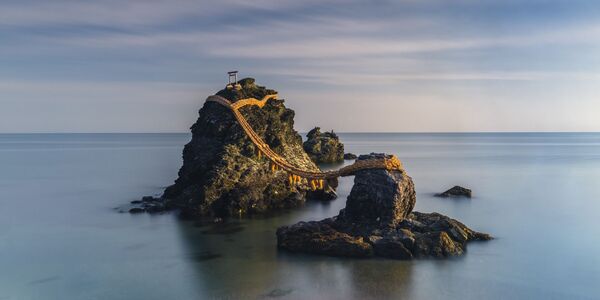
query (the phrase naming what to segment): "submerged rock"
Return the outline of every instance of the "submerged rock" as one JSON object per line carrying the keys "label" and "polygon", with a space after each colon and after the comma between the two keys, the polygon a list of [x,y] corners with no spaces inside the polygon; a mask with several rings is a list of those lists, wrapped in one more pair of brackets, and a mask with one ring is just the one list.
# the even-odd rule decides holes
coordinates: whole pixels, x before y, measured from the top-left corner
{"label": "submerged rock", "polygon": [[133,207],[129,209],[129,213],[133,214],[142,213],[146,211],[143,208],[139,207]]}
{"label": "submerged rock", "polygon": [[[370,170],[363,170],[356,173],[355,182],[346,204],[338,216],[319,221],[301,222],[294,225],[281,227],[277,231],[278,247],[294,252],[301,252],[334,256],[365,257],[377,256],[396,259],[408,259],[430,257],[439,258],[462,255],[466,250],[466,245],[468,241],[492,239],[489,235],[474,231],[458,221],[437,213],[426,213],[412,212],[416,201],[416,196],[413,181],[404,171]],[[384,154],[360,155],[359,160],[384,156]]]}
{"label": "submerged rock", "polygon": [[[308,189],[307,185],[288,185],[288,175],[283,171],[270,171],[268,159],[258,156],[256,148],[228,109],[215,102],[205,102],[199,113],[199,118],[191,128],[192,138],[183,151],[183,165],[179,171],[179,176],[173,185],[168,187],[162,196],[168,207],[180,208],[186,216],[204,216],[221,217],[266,212],[273,209],[294,207],[304,203]],[[303,169],[316,171],[318,168],[303,149],[301,136],[293,129],[295,112],[285,107],[283,100],[273,99],[268,101],[264,107],[248,106],[241,108],[241,112],[258,135],[276,152],[287,159],[291,163]],[[250,97],[261,99],[265,96],[277,92],[257,85],[251,77],[239,81],[241,89],[223,89],[216,94],[233,101]],[[324,193],[313,197],[331,198],[331,193]]]}
{"label": "submerged rock", "polygon": [[357,159],[357,155],[356,155],[352,153],[345,153],[343,157],[344,160],[352,160]]}
{"label": "submerged rock", "polygon": [[316,127],[307,133],[307,139],[303,145],[304,149],[315,163],[327,163],[340,162],[344,160],[344,146],[340,141],[338,136],[333,131],[329,132],[321,132],[319,127]]}
{"label": "submerged rock", "polygon": [[144,196],[141,200],[137,200],[131,201],[131,205],[128,211],[133,214],[145,212],[152,213],[160,213],[170,209],[166,202],[164,198],[157,198],[150,196]]}
{"label": "submerged rock", "polygon": [[439,197],[462,196],[470,198],[472,197],[472,191],[469,189],[459,186],[455,186],[450,189],[442,193],[437,194],[434,196]]}

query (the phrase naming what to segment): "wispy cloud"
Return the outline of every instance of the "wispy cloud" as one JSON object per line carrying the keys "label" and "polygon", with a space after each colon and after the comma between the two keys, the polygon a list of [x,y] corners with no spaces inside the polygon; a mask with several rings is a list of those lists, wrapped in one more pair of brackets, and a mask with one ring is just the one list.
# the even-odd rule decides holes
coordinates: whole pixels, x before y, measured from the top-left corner
{"label": "wispy cloud", "polygon": [[[351,85],[357,82],[376,84],[387,84],[405,80],[542,80],[560,78],[560,72],[519,69],[513,70],[497,69],[473,70],[471,61],[443,60],[432,60],[430,54],[456,53],[500,48],[509,49],[580,44],[590,44],[600,48],[600,24],[590,23],[573,25],[552,31],[541,30],[490,37],[484,36],[429,38],[414,36],[382,36],[382,28],[436,26],[431,20],[424,22],[406,20],[385,22],[380,20],[365,27],[358,21],[336,18],[330,19],[311,18],[312,22],[308,25],[292,22],[285,24],[278,20],[247,28],[234,26],[210,31],[195,30],[183,32],[105,33],[92,36],[69,36],[65,37],[37,36],[47,44],[64,45],[86,49],[100,49],[140,51],[154,50],[160,52],[185,50],[190,58],[199,57],[216,59],[260,60],[266,63],[255,68],[256,73],[284,76],[305,81],[336,85]],[[597,78],[592,74],[569,70],[561,77],[575,80]]]}
{"label": "wispy cloud", "polygon": [[600,74],[596,73],[582,72],[567,73],[565,72],[527,72],[519,71],[501,72],[497,71],[481,72],[458,72],[452,71],[447,73],[433,72],[421,72],[409,73],[405,72],[385,74],[369,74],[342,72],[317,73],[319,74],[308,72],[282,72],[281,75],[297,77],[299,81],[304,81],[316,84],[327,84],[335,86],[350,86],[359,82],[364,85],[375,86],[396,84],[405,81],[532,81],[567,80],[590,81],[600,81]]}
{"label": "wispy cloud", "polygon": [[275,11],[292,9],[321,2],[322,1],[261,0],[253,1],[231,0],[212,1],[178,0],[167,1],[157,0],[130,0],[126,1],[112,0],[82,1],[59,0],[51,1],[33,1],[25,0],[3,3],[0,12],[0,24],[18,26],[51,25],[85,25],[114,26],[131,26],[158,25],[187,18],[215,16],[222,14],[227,14],[234,11],[252,10]]}

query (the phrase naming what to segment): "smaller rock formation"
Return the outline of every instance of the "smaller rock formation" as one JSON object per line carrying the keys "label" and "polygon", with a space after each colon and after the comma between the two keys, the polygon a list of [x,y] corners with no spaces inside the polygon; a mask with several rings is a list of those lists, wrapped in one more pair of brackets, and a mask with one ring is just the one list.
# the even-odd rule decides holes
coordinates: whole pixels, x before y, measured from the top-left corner
{"label": "smaller rock formation", "polygon": [[380,229],[364,230],[340,221],[339,216],[318,221],[302,222],[289,226],[280,227],[277,232],[278,247],[289,251],[334,256],[365,258],[376,256],[404,260],[429,257],[440,258],[459,256],[465,253],[468,241],[483,241],[493,239],[490,235],[474,231],[458,221],[438,213],[425,213],[413,212],[395,227]]}
{"label": "smaller rock formation", "polygon": [[344,160],[344,146],[340,141],[338,136],[333,131],[329,132],[321,132],[319,127],[316,127],[307,133],[307,139],[303,144],[303,148],[312,160],[316,163],[329,163],[340,162]]}
{"label": "smaller rock formation", "polygon": [[353,160],[357,158],[357,156],[355,154],[351,153],[345,153],[343,157],[345,161],[346,160]]}
{"label": "smaller rock formation", "polygon": [[141,200],[137,200],[131,201],[131,205],[128,211],[133,214],[145,212],[152,213],[157,213],[166,211],[170,209],[165,200],[161,198],[157,198],[150,196],[144,196]]}
{"label": "smaller rock formation", "polygon": [[458,197],[462,196],[470,198],[472,197],[472,191],[469,189],[459,186],[455,186],[450,189],[442,193],[439,193],[434,196],[439,197],[447,197],[454,196]]}
{"label": "smaller rock formation", "polygon": [[[440,258],[460,255],[465,253],[467,241],[492,239],[489,235],[473,231],[458,221],[437,213],[427,213],[411,212],[416,202],[416,196],[413,181],[404,171],[391,171],[379,169],[357,171],[354,185],[347,200],[346,206],[337,216],[319,221],[302,222],[289,226],[280,227],[277,231],[278,247],[294,252],[301,252],[334,256],[359,257],[370,257],[377,256],[396,259],[408,259],[428,257]],[[357,159],[382,158],[384,154],[373,154],[361,156]]]}

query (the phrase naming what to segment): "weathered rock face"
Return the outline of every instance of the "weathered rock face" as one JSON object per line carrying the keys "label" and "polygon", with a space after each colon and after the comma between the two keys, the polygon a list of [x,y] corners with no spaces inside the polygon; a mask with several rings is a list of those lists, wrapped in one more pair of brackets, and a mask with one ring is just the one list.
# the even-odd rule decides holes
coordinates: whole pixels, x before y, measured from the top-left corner
{"label": "weathered rock face", "polygon": [[[429,257],[439,258],[462,255],[466,250],[467,241],[492,239],[489,235],[473,231],[458,221],[437,213],[426,213],[412,212],[416,201],[414,186],[412,180],[404,171],[364,170],[356,173],[355,182],[345,207],[338,216],[320,221],[303,222],[290,226],[281,227],[277,231],[278,247],[291,251],[335,256],[364,257],[377,256],[396,259],[409,259]],[[382,157],[383,154],[360,155],[359,160],[375,157]]]}
{"label": "weathered rock face", "polygon": [[463,196],[469,198],[473,197],[472,196],[472,191],[469,189],[459,186],[455,186],[442,193],[437,194],[434,196],[441,197],[449,197],[454,196],[458,197]]}
{"label": "weathered rock face", "polygon": [[316,127],[307,133],[307,139],[303,145],[304,149],[315,163],[327,163],[340,162],[344,160],[344,146],[340,141],[338,136],[333,131],[329,132],[321,132],[319,127]]}
{"label": "weathered rock face", "polygon": [[[355,175],[354,184],[347,200],[345,209],[340,212],[340,217],[347,222],[378,227],[389,226],[395,226],[407,216],[408,216],[415,206],[416,200],[416,195],[414,185],[412,179],[408,176],[404,170],[400,171],[390,171],[382,169],[368,169],[359,171]],[[373,153],[369,155],[362,155],[358,157],[358,161],[369,159],[383,159],[386,155]]]}
{"label": "weathered rock face", "polygon": [[469,228],[459,221],[437,213],[425,213],[413,212],[409,217],[399,224],[399,228],[405,232],[412,232],[414,239],[411,250],[414,257],[445,257],[462,255],[466,250],[466,244],[470,241],[484,241],[493,239],[490,235],[474,231]]}
{"label": "weathered rock face", "polygon": [[[206,102],[199,112],[199,118],[191,128],[192,138],[183,151],[183,165],[179,171],[179,176],[173,185],[167,188],[162,197],[169,207],[177,207],[189,215],[197,216],[204,215],[221,217],[226,216],[253,213],[262,213],[277,208],[294,207],[304,202],[308,186],[290,186],[287,182],[287,174],[282,171],[272,172],[269,168],[268,160],[257,155],[257,150],[228,109],[214,102]],[[319,170],[303,149],[301,136],[293,129],[294,119],[294,111],[284,107],[284,101],[272,99],[262,109],[255,106],[242,107],[241,112],[253,128],[271,148],[297,166],[309,170]],[[253,79],[247,78],[239,81],[242,90],[221,90],[217,94],[233,101],[249,97],[260,99],[267,95],[276,93],[275,91],[256,85]]]}
{"label": "weathered rock face", "polygon": [[277,230],[278,246],[292,251],[335,256],[358,257],[365,257],[373,255],[373,250],[371,245],[359,236],[354,236],[336,229],[336,224],[335,219],[330,218],[321,221],[301,222],[289,227],[282,227]]}
{"label": "weathered rock face", "polygon": [[458,221],[437,213],[425,213],[413,212],[394,228],[364,230],[348,224],[340,220],[339,217],[329,218],[321,221],[301,222],[294,225],[281,227],[277,231],[278,247],[294,252],[351,257],[370,257],[377,256],[395,259],[436,258],[443,258],[462,255],[466,252],[467,241],[483,241],[493,239],[489,235],[473,231]]}

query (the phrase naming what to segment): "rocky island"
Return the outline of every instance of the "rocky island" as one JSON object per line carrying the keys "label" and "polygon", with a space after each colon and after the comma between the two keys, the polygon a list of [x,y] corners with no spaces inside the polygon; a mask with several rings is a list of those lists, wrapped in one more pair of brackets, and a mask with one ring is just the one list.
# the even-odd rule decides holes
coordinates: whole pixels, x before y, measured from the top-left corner
{"label": "rocky island", "polygon": [[344,146],[340,141],[338,135],[333,132],[333,130],[329,132],[321,132],[319,127],[316,127],[308,132],[306,141],[304,142],[303,147],[311,159],[316,163],[332,163],[344,161]]}
{"label": "rocky island", "polygon": [[[276,233],[279,247],[291,251],[336,256],[359,257],[368,257],[377,256],[398,259],[408,259],[428,257],[438,258],[461,255],[465,252],[467,241],[490,240],[491,236],[471,230],[458,221],[437,213],[421,213],[412,211],[416,202],[416,195],[412,178],[403,170],[372,169],[359,171],[355,174],[354,185],[347,199],[346,206],[337,216],[319,221],[303,222],[279,228]],[[360,155],[358,161],[377,157],[385,157],[386,154]]]}
{"label": "rocky island", "polygon": [[[200,110],[198,119],[191,128],[192,139],[183,149],[183,164],[178,173],[178,177],[174,184],[168,187],[160,198],[150,199],[146,197],[142,200],[136,202],[132,212],[151,211],[145,208],[150,207],[154,212],[161,202],[165,209],[179,208],[185,216],[195,216],[226,217],[268,212],[277,209],[295,207],[304,203],[307,198],[330,200],[336,197],[335,191],[336,183],[331,181],[324,189],[313,191],[308,183],[289,185],[286,172],[274,171],[266,158],[262,156],[229,110],[218,103],[207,101]],[[262,139],[276,152],[285,157],[299,168],[315,171],[320,170],[303,149],[302,138],[293,128],[295,112],[284,105],[284,99],[271,99],[261,108],[254,106],[243,107],[241,110],[250,125]],[[255,80],[249,77],[238,81],[239,88],[227,88],[215,93],[233,102],[250,97],[259,99],[277,92],[255,84]]]}

